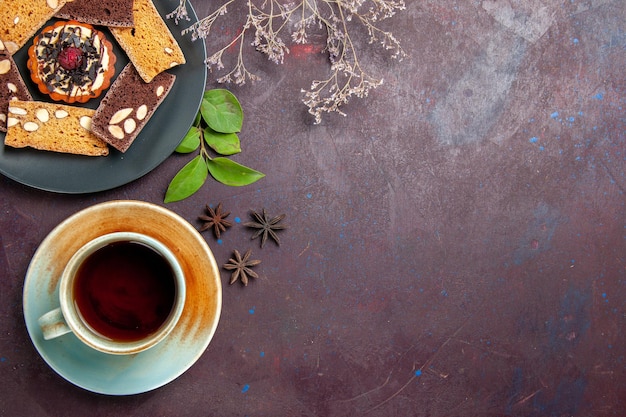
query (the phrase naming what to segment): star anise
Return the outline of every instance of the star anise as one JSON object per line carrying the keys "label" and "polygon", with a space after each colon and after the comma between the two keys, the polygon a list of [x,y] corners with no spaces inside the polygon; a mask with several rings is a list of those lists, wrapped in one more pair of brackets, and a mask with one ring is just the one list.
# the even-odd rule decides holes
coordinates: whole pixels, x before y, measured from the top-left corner
{"label": "star anise", "polygon": [[213,228],[213,232],[216,238],[219,240],[221,233],[225,231],[227,227],[231,227],[232,223],[226,219],[230,214],[230,212],[222,212],[222,203],[220,202],[214,210],[207,204],[206,208],[208,215],[202,215],[198,218],[204,222],[199,231],[202,232],[211,228]]}
{"label": "star anise", "polygon": [[270,218],[267,215],[265,208],[264,207],[261,214],[254,211],[250,213],[255,221],[243,223],[244,226],[258,229],[250,239],[255,239],[262,235],[261,244],[262,249],[269,235],[280,247],[280,240],[275,231],[285,229],[287,226],[278,223],[285,218],[285,214],[283,214]]}
{"label": "star anise", "polygon": [[247,287],[250,278],[258,278],[258,274],[251,270],[250,268],[262,263],[260,260],[249,260],[252,250],[248,249],[242,257],[238,251],[234,249],[234,258],[230,258],[228,263],[224,264],[223,268],[233,271],[229,282],[231,285],[240,279],[243,285]]}

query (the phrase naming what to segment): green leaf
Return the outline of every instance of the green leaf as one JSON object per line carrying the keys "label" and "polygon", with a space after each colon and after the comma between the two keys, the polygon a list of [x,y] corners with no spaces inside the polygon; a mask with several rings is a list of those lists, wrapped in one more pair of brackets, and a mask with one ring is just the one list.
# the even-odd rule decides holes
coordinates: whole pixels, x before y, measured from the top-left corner
{"label": "green leaf", "polygon": [[232,155],[241,152],[240,142],[236,133],[221,133],[215,131],[208,126],[204,131],[204,140],[213,150],[222,155]]}
{"label": "green leaf", "polygon": [[243,111],[239,102],[235,96],[230,91],[223,89],[211,89],[204,93],[200,111],[204,120],[213,130],[223,133],[235,133],[241,131],[243,123]]}
{"label": "green leaf", "polygon": [[203,185],[208,175],[207,167],[201,155],[198,155],[185,165],[175,176],[170,183],[166,192],[164,202],[167,203],[182,200],[192,195]]}
{"label": "green leaf", "polygon": [[265,176],[265,174],[223,157],[217,157],[207,161],[208,170],[214,178],[225,185],[234,186],[242,186],[252,184]]}
{"label": "green leaf", "polygon": [[200,129],[194,126],[192,126],[187,133],[181,142],[175,150],[176,152],[181,153],[190,153],[196,150],[200,145]]}

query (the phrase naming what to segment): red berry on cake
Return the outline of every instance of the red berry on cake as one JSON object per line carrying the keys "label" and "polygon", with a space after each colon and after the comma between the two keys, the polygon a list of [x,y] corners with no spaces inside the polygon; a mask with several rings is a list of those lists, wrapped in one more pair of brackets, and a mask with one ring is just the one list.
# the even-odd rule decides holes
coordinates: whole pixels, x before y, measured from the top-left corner
{"label": "red berry on cake", "polygon": [[62,68],[68,71],[75,70],[80,67],[83,61],[83,54],[82,50],[76,47],[72,46],[67,46],[62,49],[57,57],[58,61]]}

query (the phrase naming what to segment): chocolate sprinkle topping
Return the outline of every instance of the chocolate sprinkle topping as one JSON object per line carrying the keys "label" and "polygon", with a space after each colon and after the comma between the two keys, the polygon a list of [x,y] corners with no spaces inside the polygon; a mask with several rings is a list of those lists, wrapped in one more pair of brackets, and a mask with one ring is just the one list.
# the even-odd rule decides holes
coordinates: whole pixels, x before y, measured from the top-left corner
{"label": "chocolate sprinkle topping", "polygon": [[[92,87],[99,74],[105,72],[101,62],[104,50],[104,44],[95,42],[94,31],[87,36],[83,36],[83,27],[66,25],[57,28],[52,32],[47,32],[40,34],[39,46],[36,51],[41,79],[45,82],[49,91],[61,91],[68,95],[78,92],[93,95]],[[63,48],[74,47],[82,50],[83,58],[79,66],[73,69],[66,69],[61,66],[57,59]],[[100,45],[98,49],[95,45]]]}

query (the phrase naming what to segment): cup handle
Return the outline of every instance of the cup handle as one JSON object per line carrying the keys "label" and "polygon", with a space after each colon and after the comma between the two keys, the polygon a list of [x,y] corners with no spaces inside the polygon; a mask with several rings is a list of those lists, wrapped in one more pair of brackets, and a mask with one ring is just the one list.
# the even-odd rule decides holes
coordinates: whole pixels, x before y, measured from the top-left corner
{"label": "cup handle", "polygon": [[71,331],[64,318],[60,307],[42,315],[38,320],[38,323],[43,333],[44,340],[49,340],[71,332]]}

